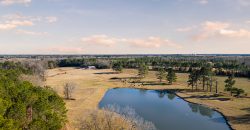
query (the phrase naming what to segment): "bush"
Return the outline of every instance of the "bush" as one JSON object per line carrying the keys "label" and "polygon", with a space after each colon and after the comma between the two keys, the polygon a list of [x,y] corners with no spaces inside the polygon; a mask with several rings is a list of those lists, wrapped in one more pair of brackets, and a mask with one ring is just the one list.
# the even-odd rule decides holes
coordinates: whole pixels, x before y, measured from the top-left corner
{"label": "bush", "polygon": [[237,88],[233,87],[231,90],[231,93],[235,95],[234,96],[238,97],[239,96],[245,93],[246,92],[242,89]]}

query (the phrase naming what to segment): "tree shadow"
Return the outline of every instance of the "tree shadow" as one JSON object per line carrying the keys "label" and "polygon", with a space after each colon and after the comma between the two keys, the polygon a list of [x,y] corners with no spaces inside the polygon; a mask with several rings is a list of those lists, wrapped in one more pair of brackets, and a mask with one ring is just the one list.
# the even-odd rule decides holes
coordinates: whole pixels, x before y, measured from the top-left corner
{"label": "tree shadow", "polygon": [[64,98],[64,100],[69,100],[67,101],[73,100],[77,100],[74,98]]}
{"label": "tree shadow", "polygon": [[229,116],[228,119],[230,119],[232,123],[239,124],[250,124],[250,114],[245,114],[247,115],[235,116]]}
{"label": "tree shadow", "polygon": [[145,86],[149,86],[160,85],[167,85],[169,84],[165,83],[160,82],[162,83],[158,82],[152,82],[150,83],[141,83]]}
{"label": "tree shadow", "polygon": [[129,83],[137,83],[141,84],[145,86],[149,86],[162,85],[169,85],[167,83],[155,81],[132,81]]}
{"label": "tree shadow", "polygon": [[241,110],[247,111],[248,114],[243,115],[239,116],[232,116],[228,117],[233,123],[240,124],[250,124],[250,107],[246,108],[242,108]]}
{"label": "tree shadow", "polygon": [[244,110],[248,112],[249,114],[250,112],[250,107],[248,108],[244,108],[240,110]]}
{"label": "tree shadow", "polygon": [[219,94],[214,94],[212,95],[195,95],[187,97],[184,98],[187,99],[192,98],[199,99],[214,100],[223,101],[227,101],[232,99],[229,97],[219,97],[224,95]]}
{"label": "tree shadow", "polygon": [[110,80],[132,80],[139,79],[139,77],[114,77],[110,78]]}
{"label": "tree shadow", "polygon": [[100,72],[96,73],[93,73],[98,75],[107,74],[119,74],[119,72]]}

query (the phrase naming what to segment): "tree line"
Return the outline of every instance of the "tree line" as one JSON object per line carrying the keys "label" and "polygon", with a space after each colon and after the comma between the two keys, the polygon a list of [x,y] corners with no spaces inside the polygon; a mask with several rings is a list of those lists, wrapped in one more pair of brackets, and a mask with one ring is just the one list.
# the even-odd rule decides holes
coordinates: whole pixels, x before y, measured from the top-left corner
{"label": "tree line", "polygon": [[[214,90],[217,95],[218,93],[218,81],[215,76],[216,75],[211,65],[210,64],[206,64],[200,68],[191,68],[189,71],[189,76],[187,81],[187,85],[192,87],[192,91],[196,90],[197,91],[200,83],[202,84],[202,88],[200,88],[204,91],[210,92],[214,92]],[[177,80],[176,72],[172,67],[168,68],[165,68],[164,66],[160,66],[162,67],[159,67],[156,73],[157,80],[158,78],[161,83],[165,78],[168,83],[168,84],[171,85]],[[244,94],[244,90],[236,87],[234,87],[236,81],[234,79],[234,73],[232,72],[224,82],[226,83],[225,88],[224,90],[230,92],[231,96],[235,96],[237,97],[243,94]],[[142,61],[137,69],[138,71],[138,75],[139,79],[141,79],[145,78],[148,73],[149,69],[149,67],[144,63]],[[112,67],[114,71],[121,72],[122,72],[123,68],[122,66],[122,62],[116,62]]]}
{"label": "tree line", "polygon": [[32,85],[30,82],[21,80],[19,78],[21,74],[32,74],[32,70],[26,68],[20,63],[9,62],[0,63],[0,129],[7,130],[32,129],[48,129],[55,130],[60,129],[64,126],[67,119],[66,114],[67,111],[63,99],[55,92],[49,87],[41,87]]}
{"label": "tree line", "polygon": [[231,60],[220,58],[214,59],[197,58],[197,57],[193,58],[182,56],[183,57],[180,56],[176,58],[170,57],[151,57],[129,58],[77,58],[79,59],[73,58],[58,60],[49,61],[48,64],[49,68],[62,67],[81,67],[94,66],[98,69],[103,69],[114,68],[118,69],[122,68],[135,69],[139,68],[140,64],[143,63],[148,66],[150,66],[150,69],[157,71],[160,67],[169,68],[173,68],[173,70],[179,73],[186,73],[190,72],[194,69],[200,69],[204,66],[210,66],[212,69],[215,75],[228,76],[234,74],[235,77],[246,77],[250,78],[250,67],[244,62],[238,62],[235,60]]}

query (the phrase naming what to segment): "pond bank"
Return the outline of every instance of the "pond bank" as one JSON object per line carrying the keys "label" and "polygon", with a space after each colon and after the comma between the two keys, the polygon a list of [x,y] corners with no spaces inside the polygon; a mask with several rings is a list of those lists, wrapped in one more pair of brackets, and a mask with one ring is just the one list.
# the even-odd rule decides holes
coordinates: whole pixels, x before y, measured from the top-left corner
{"label": "pond bank", "polygon": [[[121,73],[116,74],[116,73],[111,74],[107,72],[112,72],[112,70],[82,70],[74,68],[55,68],[57,69],[48,70],[48,75],[55,75],[52,77],[48,76],[47,78],[46,85],[48,85],[55,89],[59,94],[63,96],[63,85],[67,82],[73,82],[77,84],[77,87],[74,94],[75,101],[66,101],[66,106],[68,110],[69,124],[73,127],[75,122],[79,117],[79,115],[84,115],[89,110],[98,109],[98,104],[102,99],[107,90],[111,88],[122,87],[129,87],[120,81],[109,80],[115,77],[123,78],[136,76],[137,72],[136,70],[125,70]],[[175,91],[177,95],[189,102],[196,103],[208,106],[213,109],[217,110],[225,115],[233,129],[242,130],[248,130],[250,127],[250,104],[250,98],[233,98],[230,100],[223,101],[216,98],[209,98],[211,94],[204,92],[189,92],[184,90],[190,90],[186,84],[186,78],[189,77],[185,74],[178,74],[178,79],[177,84],[173,85],[156,85],[134,86],[141,89],[160,90],[164,89],[172,91]],[[150,72],[146,79],[142,79],[145,81],[152,81],[156,82],[155,74],[154,72]],[[246,84],[246,81],[240,82]],[[70,130],[75,128],[69,128]],[[61,74],[57,76],[56,74]]]}

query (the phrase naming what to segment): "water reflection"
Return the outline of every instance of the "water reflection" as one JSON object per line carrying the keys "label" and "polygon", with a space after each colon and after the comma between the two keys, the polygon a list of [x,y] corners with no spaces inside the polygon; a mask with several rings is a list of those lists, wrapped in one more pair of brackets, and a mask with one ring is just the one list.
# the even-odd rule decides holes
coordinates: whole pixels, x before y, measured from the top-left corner
{"label": "water reflection", "polygon": [[152,90],[156,93],[157,93],[159,98],[164,98],[165,95],[169,100],[173,100],[176,96],[175,93],[165,90]]}
{"label": "water reflection", "polygon": [[188,106],[191,108],[192,112],[198,113],[203,116],[206,116],[211,118],[214,113],[214,110],[213,110],[209,108],[204,106],[191,103],[188,103]]}
{"label": "water reflection", "polygon": [[177,96],[173,93],[170,93],[167,95],[168,99],[172,100]]}
{"label": "water reflection", "polygon": [[221,114],[207,107],[201,105],[189,103],[178,97],[173,93],[167,91],[161,90],[145,90],[125,88],[121,88],[117,89],[112,89],[107,92],[99,104],[100,109],[101,108],[109,104],[116,104],[122,107],[129,106],[135,109],[136,113],[142,117],[146,120],[153,122],[157,128],[157,129],[162,130],[230,130],[229,126],[227,125],[226,121]]}

